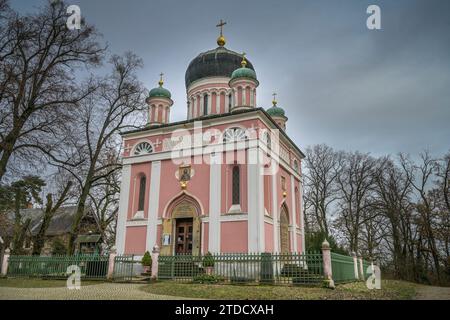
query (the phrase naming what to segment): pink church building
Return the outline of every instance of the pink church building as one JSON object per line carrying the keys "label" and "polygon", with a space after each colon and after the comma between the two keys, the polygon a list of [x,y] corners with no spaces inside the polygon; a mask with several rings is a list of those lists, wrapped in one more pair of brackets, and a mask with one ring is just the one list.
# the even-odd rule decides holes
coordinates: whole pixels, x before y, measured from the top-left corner
{"label": "pink church building", "polygon": [[142,255],[158,244],[162,255],[218,253],[301,252],[305,251],[301,161],[305,156],[286,133],[287,116],[274,97],[273,106],[266,110],[257,106],[257,89],[259,84],[254,67],[244,56],[225,48],[225,40],[221,31],[217,48],[201,53],[189,64],[185,76],[187,99],[187,120],[170,123],[170,110],[174,107],[170,92],[164,86],[162,75],[158,87],[151,90],[146,101],[148,105],[148,124],[141,129],[128,132],[122,134],[124,149],[120,200],[116,236],[116,246],[118,254],[129,254]]}

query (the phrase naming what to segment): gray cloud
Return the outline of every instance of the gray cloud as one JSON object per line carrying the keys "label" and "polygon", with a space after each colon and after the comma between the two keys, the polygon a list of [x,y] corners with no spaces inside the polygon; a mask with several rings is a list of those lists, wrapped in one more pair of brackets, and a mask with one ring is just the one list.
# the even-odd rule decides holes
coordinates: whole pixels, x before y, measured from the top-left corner
{"label": "gray cloud", "polygon": [[[149,89],[156,85],[159,72],[164,71],[166,75],[166,85],[172,92],[175,103],[172,113],[172,121],[186,118],[184,73],[191,59],[201,52],[215,47],[217,32],[215,25],[220,18],[229,22],[224,31],[228,41],[227,47],[236,51],[245,51],[254,65],[261,84],[258,93],[258,106],[269,107],[273,90],[279,92],[279,105],[284,107],[289,118],[288,132],[300,147],[324,142],[338,149],[357,149],[378,155],[401,152],[417,153],[426,148],[437,154],[447,151],[450,147],[450,2],[445,0],[425,1],[402,0],[392,1],[363,0],[329,1],[308,0],[302,1],[214,1],[210,0],[192,1],[138,1],[74,0],[69,3],[80,5],[83,15],[103,33],[113,52],[120,53],[131,49],[144,59],[145,65],[140,77]],[[382,31],[370,31],[365,27],[366,7],[371,4],[378,4],[382,11]],[[30,5],[28,0],[16,0],[11,4],[20,10],[29,10]]]}

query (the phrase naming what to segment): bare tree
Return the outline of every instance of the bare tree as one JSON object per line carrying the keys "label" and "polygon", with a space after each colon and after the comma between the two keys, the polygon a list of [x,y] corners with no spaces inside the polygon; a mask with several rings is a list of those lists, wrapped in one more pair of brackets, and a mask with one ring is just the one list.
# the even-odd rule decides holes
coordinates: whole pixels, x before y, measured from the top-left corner
{"label": "bare tree", "polygon": [[436,243],[435,231],[433,226],[436,218],[432,199],[432,195],[429,191],[431,190],[431,180],[433,176],[433,170],[437,162],[431,158],[428,152],[424,152],[420,156],[421,161],[419,165],[414,164],[408,157],[401,155],[400,163],[406,175],[414,189],[418,193],[419,199],[416,208],[420,216],[419,224],[423,231],[427,245],[427,249],[430,253],[432,258],[438,282],[441,283],[440,266],[440,257]]}
{"label": "bare tree", "polygon": [[340,198],[338,205],[338,217],[336,220],[337,225],[341,225],[345,231],[345,235],[348,240],[350,250],[357,252],[359,249],[359,234],[361,227],[367,220],[375,216],[367,212],[372,209],[373,205],[374,174],[376,169],[376,160],[367,154],[363,154],[358,152],[353,153],[345,153],[344,158],[342,171],[337,176],[337,183],[339,187]]}
{"label": "bare tree", "polygon": [[[86,87],[82,90],[77,90],[74,74],[79,68],[98,65],[104,50],[97,42],[97,33],[93,27],[85,24],[80,31],[69,30],[66,26],[67,15],[64,3],[60,1],[50,1],[38,12],[23,17],[9,10],[0,19],[0,181],[5,174],[12,156],[22,157],[33,156],[37,150],[51,148],[51,137],[57,137],[60,126],[68,122],[68,115],[81,100],[91,93],[94,88]],[[2,0],[1,5],[6,9],[6,4]]]}
{"label": "bare tree", "polygon": [[110,157],[117,154],[121,144],[118,134],[122,131],[138,127],[139,121],[145,118],[135,116],[145,110],[145,90],[143,86],[137,79],[136,72],[142,65],[142,60],[130,52],[122,56],[113,56],[110,61],[113,70],[111,74],[103,78],[95,80],[97,89],[94,93],[79,103],[80,113],[76,122],[67,126],[68,132],[65,148],[47,154],[52,165],[62,168],[70,173],[78,183],[80,192],[77,204],[77,210],[71,231],[68,249],[68,253],[72,253],[74,241],[79,231],[79,226],[87,205],[87,201],[91,194],[92,189],[107,183],[109,177],[120,169],[121,165],[117,156]]}
{"label": "bare tree", "polygon": [[330,208],[338,197],[336,180],[341,168],[341,153],[335,152],[331,147],[324,145],[315,145],[315,146],[307,148],[306,153],[304,177],[305,175],[305,193],[304,197],[305,205],[305,211],[307,216],[311,216],[311,220],[315,222],[321,232],[328,236],[330,232],[328,225],[331,213]]}

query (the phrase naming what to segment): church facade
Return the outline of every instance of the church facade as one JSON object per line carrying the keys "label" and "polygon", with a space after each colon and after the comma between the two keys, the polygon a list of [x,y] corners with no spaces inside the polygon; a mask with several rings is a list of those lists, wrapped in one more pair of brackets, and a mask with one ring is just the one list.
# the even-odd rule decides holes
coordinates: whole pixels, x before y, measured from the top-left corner
{"label": "church facade", "polygon": [[170,123],[170,112],[173,107],[170,91],[165,88],[162,76],[158,86],[151,90],[146,101],[148,105],[148,124],[142,129],[127,132],[122,135],[124,147],[121,190],[116,235],[116,246],[118,254],[129,254],[142,255],[158,244],[163,255],[184,254],[266,252],[301,252],[305,251],[301,163],[304,155],[286,133],[287,116],[274,97],[273,106],[266,110],[256,106],[257,89],[259,84],[254,67],[244,54],[239,54],[226,48],[221,29],[217,48],[199,54],[188,66],[185,77],[187,97],[187,120]]}

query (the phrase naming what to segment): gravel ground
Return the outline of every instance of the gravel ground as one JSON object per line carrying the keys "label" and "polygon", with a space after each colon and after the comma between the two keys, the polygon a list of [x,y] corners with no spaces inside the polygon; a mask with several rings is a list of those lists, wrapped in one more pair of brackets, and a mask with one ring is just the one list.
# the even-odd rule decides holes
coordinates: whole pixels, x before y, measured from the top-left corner
{"label": "gravel ground", "polygon": [[56,288],[20,288],[0,287],[0,300],[167,300],[184,299],[175,297],[155,294],[145,292],[139,289],[144,284],[101,283],[103,284],[83,286],[78,290],[70,290],[64,287]]}
{"label": "gravel ground", "polygon": [[426,286],[418,286],[416,289],[416,299],[419,300],[450,300],[450,287],[446,287]]}

